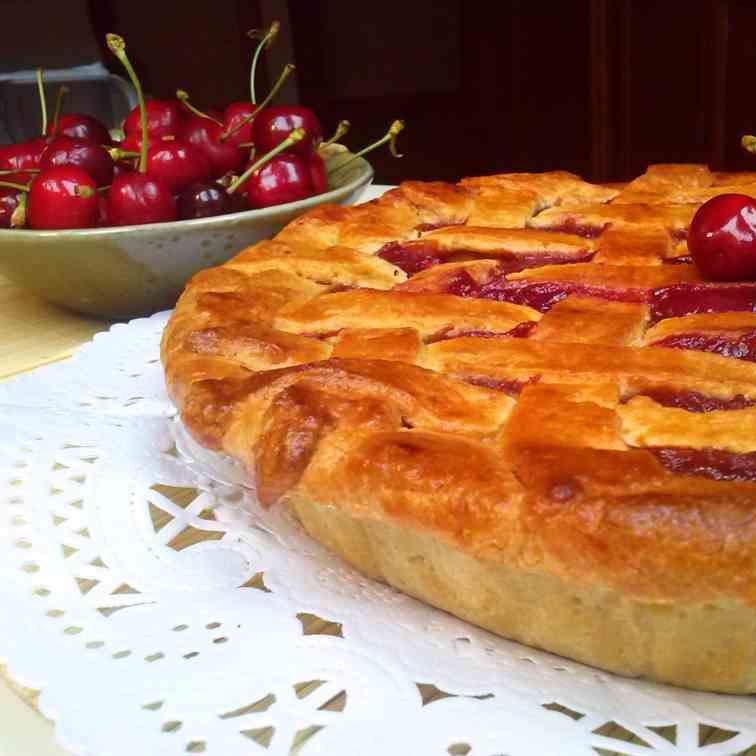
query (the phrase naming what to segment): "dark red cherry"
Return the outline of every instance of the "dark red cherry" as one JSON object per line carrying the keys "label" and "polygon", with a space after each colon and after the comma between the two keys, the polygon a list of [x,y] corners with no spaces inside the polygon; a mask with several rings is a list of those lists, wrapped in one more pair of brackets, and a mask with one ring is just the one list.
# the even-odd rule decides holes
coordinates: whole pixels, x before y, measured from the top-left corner
{"label": "dark red cherry", "polygon": [[49,169],[40,173],[32,182],[27,201],[27,225],[33,229],[65,229],[94,227],[97,219],[97,197],[95,181],[85,172],[76,166],[62,166]]}
{"label": "dark red cherry", "polygon": [[109,223],[114,226],[144,224],[176,220],[176,205],[171,192],[159,180],[141,172],[121,173],[114,178],[108,193],[107,215]]}
{"label": "dark red cherry", "polygon": [[52,140],[43,154],[40,163],[40,168],[44,170],[58,166],[70,165],[79,167],[91,176],[98,186],[105,186],[111,183],[114,169],[114,162],[105,148],[94,142],[86,140],[74,139],[64,136],[58,136]]}
{"label": "dark red cherry", "polygon": [[261,167],[252,173],[242,185],[241,189],[247,197],[247,204],[252,208],[261,208],[299,200],[313,195],[314,193],[309,165],[306,158],[298,154],[290,152],[283,152],[274,156]]}
{"label": "dark red cherry", "polygon": [[10,228],[12,224],[11,222],[13,214],[18,206],[22,192],[18,189],[4,186],[0,186],[0,228]]}
{"label": "dark red cherry", "polygon": [[28,168],[32,169],[38,168],[42,154],[47,147],[47,141],[40,137],[21,142],[0,147],[0,169],[18,171]]}
{"label": "dark red cherry", "polygon": [[210,178],[218,178],[229,172],[238,172],[244,164],[246,152],[238,147],[229,140],[223,142],[220,138],[223,132],[223,127],[211,120],[200,116],[192,116],[184,120],[179,135],[181,140],[192,145],[202,152],[209,159],[211,166]]}
{"label": "dark red cherry", "polygon": [[146,170],[147,174],[160,180],[163,185],[174,194],[180,192],[190,183],[208,178],[212,171],[210,161],[203,152],[192,145],[178,140],[172,140],[153,145],[148,148]]}
{"label": "dark red cherry", "polygon": [[252,142],[252,132],[253,122],[249,117],[255,112],[256,107],[253,103],[240,101],[233,102],[226,107],[223,114],[223,131],[229,134],[224,141],[238,146],[239,144]]}
{"label": "dark red cherry", "polygon": [[57,121],[57,125],[54,123],[49,125],[46,133],[48,137],[59,136],[65,136],[75,139],[92,141],[100,145],[110,145],[112,140],[106,127],[97,119],[89,115],[72,113],[68,113],[60,116]]}
{"label": "dark red cherry", "polygon": [[305,155],[320,144],[322,140],[322,129],[315,113],[308,108],[301,106],[272,106],[264,109],[253,119],[252,140],[258,153],[264,153],[271,150],[279,144],[291,133],[294,128],[299,128],[304,131],[305,137],[291,148],[295,152]]}
{"label": "dark red cherry", "polygon": [[216,216],[239,211],[246,209],[246,202],[240,194],[229,194],[224,187],[215,182],[207,181],[198,181],[187,186],[179,195],[177,201],[178,219],[192,219]]}
{"label": "dark red cherry", "polygon": [[312,187],[315,194],[320,194],[326,192],[328,188],[327,173],[324,161],[316,150],[311,150],[306,158],[309,169]]}
{"label": "dark red cherry", "polygon": [[692,257],[699,270],[705,278],[723,281],[756,280],[756,199],[743,194],[722,194],[711,199],[702,205],[696,213],[691,223],[687,243]]}
{"label": "dark red cherry", "polygon": [[[176,135],[183,119],[180,104],[176,99],[161,100],[149,99],[144,102],[146,113],[148,135],[156,137],[167,135]],[[124,122],[123,128],[125,135],[141,133],[139,105],[137,105],[129,113]]]}

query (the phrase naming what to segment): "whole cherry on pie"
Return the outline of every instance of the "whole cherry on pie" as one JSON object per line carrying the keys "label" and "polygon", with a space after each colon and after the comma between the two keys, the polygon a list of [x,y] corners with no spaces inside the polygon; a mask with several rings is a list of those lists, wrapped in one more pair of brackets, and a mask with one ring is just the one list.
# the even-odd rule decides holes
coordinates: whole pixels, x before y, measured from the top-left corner
{"label": "whole cherry on pie", "polygon": [[689,230],[688,245],[692,257],[701,273],[708,279],[725,281],[756,280],[756,199],[743,194],[728,193],[716,196],[701,206],[694,216]]}

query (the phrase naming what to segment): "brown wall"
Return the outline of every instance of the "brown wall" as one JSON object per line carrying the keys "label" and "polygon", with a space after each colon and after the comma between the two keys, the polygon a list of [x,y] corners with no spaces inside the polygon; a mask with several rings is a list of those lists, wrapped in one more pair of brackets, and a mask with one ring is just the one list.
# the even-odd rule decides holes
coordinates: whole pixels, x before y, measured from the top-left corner
{"label": "brown wall", "polygon": [[98,34],[112,29],[125,35],[149,91],[166,96],[181,85],[201,104],[219,104],[245,95],[250,47],[243,32],[269,18],[289,14],[288,28],[298,69],[295,92],[320,115],[327,133],[341,117],[351,119],[354,131],[344,141],[354,148],[380,135],[393,117],[405,117],[408,127],[399,139],[406,157],[398,162],[383,154],[373,158],[381,181],[397,181],[407,177],[455,179],[463,175],[512,170],[570,169],[596,180],[624,179],[640,172],[652,161],[701,161],[718,168],[756,168],[756,159],[740,151],[739,135],[756,130],[756,104],[752,83],[756,54],[751,35],[756,27],[756,3],[751,0],[594,0],[472,2],[461,0],[386,0],[368,5],[348,0],[219,0],[192,3],[163,0],[93,0],[90,4]]}

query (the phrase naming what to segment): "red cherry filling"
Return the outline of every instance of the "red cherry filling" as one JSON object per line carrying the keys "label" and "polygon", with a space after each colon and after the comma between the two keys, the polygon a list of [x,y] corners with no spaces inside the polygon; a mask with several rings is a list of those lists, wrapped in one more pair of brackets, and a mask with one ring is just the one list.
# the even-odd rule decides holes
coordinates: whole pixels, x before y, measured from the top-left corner
{"label": "red cherry filling", "polygon": [[569,219],[560,224],[548,227],[548,231],[560,232],[580,236],[586,238],[596,238],[604,231],[608,224],[596,225],[583,224],[573,219]]}
{"label": "red cherry filling", "polygon": [[756,311],[756,284],[746,283],[737,284],[677,284],[652,290],[650,296],[652,322],[667,318],[682,316],[687,314],[734,311]]}
{"label": "red cherry filling", "polygon": [[478,283],[465,271],[459,271],[446,283],[445,292],[459,296],[491,299],[528,306],[541,312],[546,312],[555,304],[569,295],[602,298],[609,301],[640,303],[646,300],[646,291],[642,289],[615,289],[607,287],[571,282],[518,280],[509,282],[497,274],[484,283]]}
{"label": "red cherry filling", "polygon": [[414,274],[443,262],[448,255],[436,245],[419,242],[413,242],[412,246],[395,241],[386,244],[378,251],[377,256],[398,267],[410,276]]}
{"label": "red cherry filling", "polygon": [[652,447],[647,448],[665,468],[676,474],[700,476],[716,480],[756,481],[756,453],[735,453],[712,448],[700,449],[694,449],[682,447]]}
{"label": "red cherry filling", "polygon": [[459,329],[449,326],[424,339],[424,343],[429,344],[450,339],[466,337],[495,338],[524,338],[528,337],[536,325],[536,321],[527,321],[518,324],[511,329],[505,332],[497,332],[481,330],[469,330]]}
{"label": "red cherry filling", "polygon": [[[718,410],[737,410],[756,405],[756,400],[748,399],[741,395],[737,395],[729,399],[724,399],[713,397],[694,391],[681,391],[665,388],[650,388],[642,391],[637,395],[646,396],[663,406],[684,409],[691,412],[708,412]],[[632,395],[622,397],[621,403],[625,403],[631,399]]]}
{"label": "red cherry filling", "polygon": [[537,383],[540,379],[540,376],[533,376],[526,380],[508,379],[496,379],[486,376],[460,375],[458,377],[468,383],[475,385],[500,391],[514,397],[518,396],[524,387]]}
{"label": "red cherry filling", "polygon": [[457,226],[466,224],[464,220],[457,220],[459,221],[450,222],[422,223],[416,226],[415,230],[422,232],[426,232],[449,227]]}
{"label": "red cherry filling", "polygon": [[544,254],[514,252],[502,249],[497,252],[478,252],[467,249],[441,249],[438,244],[431,241],[418,240],[407,242],[389,242],[380,249],[376,255],[400,268],[410,276],[441,263],[459,260],[481,259],[496,257],[498,264],[495,276],[501,276],[528,268],[548,265],[590,261],[594,253],[587,250],[578,254],[570,255],[555,253]]}
{"label": "red cherry filling", "polygon": [[667,337],[655,342],[654,346],[689,349],[714,353],[727,357],[756,362],[756,331],[744,334],[728,336],[720,334],[714,335],[697,333],[679,334]]}

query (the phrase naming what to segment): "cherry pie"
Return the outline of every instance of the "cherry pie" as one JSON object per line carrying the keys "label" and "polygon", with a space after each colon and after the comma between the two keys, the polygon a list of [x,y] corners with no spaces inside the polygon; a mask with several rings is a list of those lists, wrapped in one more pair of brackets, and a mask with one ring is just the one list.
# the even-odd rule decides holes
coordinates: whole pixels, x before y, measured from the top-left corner
{"label": "cherry pie", "polygon": [[169,390],[189,431],[204,446],[227,453],[248,467],[263,506],[285,502],[313,536],[368,574],[498,634],[618,673],[715,691],[756,692],[756,283],[711,283],[691,263],[684,238],[699,203],[726,190],[756,193],[756,174],[716,174],[698,165],[657,165],[623,188],[592,185],[569,173],[511,174],[465,179],[458,184],[406,182],[379,199],[356,207],[324,205],[290,223],[277,237],[244,250],[225,265],[197,273],[185,289],[163,335],[162,355]]}

